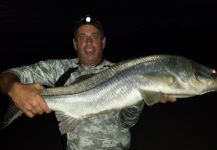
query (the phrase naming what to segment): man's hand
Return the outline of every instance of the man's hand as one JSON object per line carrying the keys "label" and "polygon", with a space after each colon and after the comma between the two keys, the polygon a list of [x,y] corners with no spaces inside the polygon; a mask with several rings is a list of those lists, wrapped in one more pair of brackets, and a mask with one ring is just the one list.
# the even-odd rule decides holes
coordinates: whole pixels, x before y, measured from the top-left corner
{"label": "man's hand", "polygon": [[165,94],[163,94],[161,99],[160,100],[161,103],[165,103],[169,101],[170,102],[175,102],[176,101],[176,97],[171,95]]}
{"label": "man's hand", "polygon": [[14,82],[8,94],[12,99],[16,106],[22,111],[29,117],[31,118],[38,114],[46,113],[50,113],[51,111],[48,106],[46,102],[44,100],[40,95],[40,91],[42,88],[43,87],[39,84],[22,84],[19,82]]}

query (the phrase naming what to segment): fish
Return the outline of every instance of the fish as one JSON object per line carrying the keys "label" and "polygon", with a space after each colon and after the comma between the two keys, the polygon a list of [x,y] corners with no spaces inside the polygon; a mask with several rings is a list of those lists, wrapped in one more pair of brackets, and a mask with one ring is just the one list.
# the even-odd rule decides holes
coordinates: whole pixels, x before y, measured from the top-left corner
{"label": "fish", "polygon": [[[187,57],[176,55],[160,54],[158,55],[153,55],[131,59],[117,63],[113,66],[103,71],[68,86],[52,88],[46,88],[42,89],[41,94],[44,99],[47,103],[49,108],[54,111],[59,122],[59,128],[62,134],[70,132],[78,126],[79,126],[80,122],[92,116],[113,111],[117,111],[131,106],[143,101],[149,106],[151,106],[161,101],[163,93],[179,98],[187,98],[211,92],[215,92],[217,89],[217,75],[216,70],[201,64]],[[23,113],[13,105],[8,110],[3,120],[4,127],[9,125],[15,119]]]}

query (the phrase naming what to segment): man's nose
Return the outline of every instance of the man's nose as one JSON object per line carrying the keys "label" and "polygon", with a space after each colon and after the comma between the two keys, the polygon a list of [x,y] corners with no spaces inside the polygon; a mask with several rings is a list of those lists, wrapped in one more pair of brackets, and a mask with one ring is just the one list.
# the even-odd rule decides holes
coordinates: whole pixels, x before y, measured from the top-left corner
{"label": "man's nose", "polygon": [[88,43],[92,43],[92,41],[93,41],[91,37],[87,37],[86,42]]}

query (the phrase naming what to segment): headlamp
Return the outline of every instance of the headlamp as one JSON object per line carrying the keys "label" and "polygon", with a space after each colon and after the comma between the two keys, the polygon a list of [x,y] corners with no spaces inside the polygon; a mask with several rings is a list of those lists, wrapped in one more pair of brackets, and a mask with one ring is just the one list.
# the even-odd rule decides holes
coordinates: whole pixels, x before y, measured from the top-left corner
{"label": "headlamp", "polygon": [[104,34],[104,32],[103,27],[100,21],[99,21],[95,19],[89,15],[86,15],[80,19],[75,23],[74,30],[74,38],[75,36],[75,35],[77,31],[77,30],[80,26],[88,24],[91,25],[95,26],[102,34],[103,36]]}

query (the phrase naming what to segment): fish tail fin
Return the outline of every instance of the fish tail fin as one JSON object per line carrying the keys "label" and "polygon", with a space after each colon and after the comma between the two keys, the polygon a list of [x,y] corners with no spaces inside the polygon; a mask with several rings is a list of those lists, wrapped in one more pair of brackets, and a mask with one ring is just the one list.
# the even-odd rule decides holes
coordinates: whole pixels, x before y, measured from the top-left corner
{"label": "fish tail fin", "polygon": [[10,102],[9,106],[5,114],[0,122],[0,130],[2,130],[8,126],[10,124],[16,119],[24,113],[18,109],[15,105],[14,103]]}

